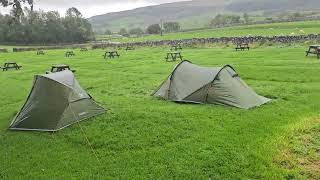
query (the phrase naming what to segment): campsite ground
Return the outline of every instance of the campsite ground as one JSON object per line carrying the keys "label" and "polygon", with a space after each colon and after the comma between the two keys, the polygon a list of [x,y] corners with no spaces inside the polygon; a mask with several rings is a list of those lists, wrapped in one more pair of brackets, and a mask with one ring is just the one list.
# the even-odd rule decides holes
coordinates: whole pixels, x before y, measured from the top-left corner
{"label": "campsite ground", "polygon": [[[304,57],[306,47],[298,45],[286,46],[276,45],[272,47],[258,47],[248,52],[235,52],[231,47],[217,48],[184,49],[183,54],[185,58],[200,66],[221,66],[225,64],[231,64],[243,79],[259,94],[274,99],[270,104],[249,110],[243,110],[235,108],[211,105],[178,104],[164,101],[149,96],[168,75],[176,63],[165,62],[164,58],[167,48],[143,48],[132,51],[120,51],[122,57],[108,62],[102,58],[103,50],[95,50],[87,52],[76,51],[76,57],[64,58],[64,50],[47,51],[45,56],[36,56],[34,52],[0,54],[0,64],[13,60],[23,66],[21,71],[0,72],[1,89],[0,114],[0,179],[12,179],[21,178],[28,179],[53,177],[59,179],[81,178],[86,179],[102,178],[143,179],[166,178],[189,179],[239,179],[320,178],[319,171],[312,167],[319,167],[319,139],[320,75],[320,62],[314,57]],[[23,104],[30,90],[34,74],[41,74],[50,69],[52,64],[68,64],[77,71],[75,75],[82,86],[100,103],[108,109],[107,113],[54,133],[7,131],[11,120]],[[303,147],[299,139],[292,139],[306,134],[296,133],[296,129],[307,129],[311,145],[301,150],[305,158],[310,157],[309,166],[292,160],[296,157],[296,148]],[[90,140],[91,146],[87,143],[86,138]]]}

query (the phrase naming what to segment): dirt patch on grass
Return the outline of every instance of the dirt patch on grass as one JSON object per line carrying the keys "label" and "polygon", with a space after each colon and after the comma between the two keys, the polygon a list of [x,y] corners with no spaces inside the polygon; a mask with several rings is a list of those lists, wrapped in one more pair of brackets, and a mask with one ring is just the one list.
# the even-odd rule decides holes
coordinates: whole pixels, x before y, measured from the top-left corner
{"label": "dirt patch on grass", "polygon": [[315,119],[308,120],[301,124],[299,124],[297,128],[294,128],[293,133],[285,139],[285,143],[281,149],[281,153],[275,158],[275,162],[279,167],[285,171],[285,179],[320,179],[320,118],[313,118]]}

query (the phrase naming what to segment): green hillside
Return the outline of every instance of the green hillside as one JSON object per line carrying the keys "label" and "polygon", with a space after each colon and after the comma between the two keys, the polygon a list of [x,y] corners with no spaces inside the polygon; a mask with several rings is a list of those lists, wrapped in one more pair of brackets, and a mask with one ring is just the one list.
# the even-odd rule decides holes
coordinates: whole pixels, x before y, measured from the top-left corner
{"label": "green hillside", "polygon": [[277,12],[282,13],[288,11],[309,11],[313,10],[320,11],[320,1],[316,0],[279,0],[275,1],[265,0],[227,0],[229,1],[221,0],[192,0],[194,1],[179,2],[146,7],[121,12],[111,13],[96,16],[89,18],[89,20],[93,26],[94,30],[97,32],[103,33],[105,29],[109,29],[113,31],[117,31],[121,28],[132,28],[139,27],[144,29],[149,25],[155,23],[160,23],[160,19],[167,21],[176,21],[181,23],[183,29],[204,27],[209,24],[209,20],[219,13],[228,13],[243,14],[244,12],[248,12],[254,14],[258,13],[262,15],[265,12],[270,12],[274,13]]}

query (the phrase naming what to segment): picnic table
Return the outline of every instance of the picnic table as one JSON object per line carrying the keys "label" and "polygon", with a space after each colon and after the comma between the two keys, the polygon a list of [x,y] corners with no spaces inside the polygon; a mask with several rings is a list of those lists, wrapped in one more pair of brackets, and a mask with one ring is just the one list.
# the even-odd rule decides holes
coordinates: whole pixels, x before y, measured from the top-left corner
{"label": "picnic table", "polygon": [[132,46],[127,46],[125,50],[127,51],[130,50],[134,50],[136,49]]}
{"label": "picnic table", "polygon": [[113,58],[118,57],[119,59],[120,56],[118,52],[116,51],[106,51],[104,55],[103,56],[105,60],[108,56],[108,58]]}
{"label": "picnic table", "polygon": [[309,54],[313,54],[317,55],[318,60],[320,57],[320,45],[312,45],[310,46],[309,47],[309,48],[306,52],[306,56],[309,56]]}
{"label": "picnic table", "polygon": [[182,62],[183,59],[181,58],[183,58],[181,54],[181,52],[168,52],[166,58],[165,57],[166,61],[171,61],[169,60],[173,61],[177,61],[175,60],[180,59]]}
{"label": "picnic table", "polygon": [[236,45],[238,46],[235,48],[237,52],[239,50],[243,51],[247,49],[249,52],[250,48],[248,43],[240,43]]}
{"label": "picnic table", "polygon": [[37,50],[37,55],[45,55],[44,51],[40,50],[38,52]]}
{"label": "picnic table", "polygon": [[170,50],[172,51],[175,50],[173,51],[181,50],[182,50],[182,49],[181,45],[171,45],[171,46]]}
{"label": "picnic table", "polygon": [[66,52],[65,53],[65,57],[74,56],[75,56],[75,53],[72,51],[68,51]]}
{"label": "picnic table", "polygon": [[13,69],[18,70],[23,66],[19,66],[16,62],[6,62],[4,65],[4,67],[0,67],[0,69],[2,69],[4,71],[8,71],[9,69]]}
{"label": "picnic table", "polygon": [[79,50],[82,51],[88,51],[88,48],[84,47],[83,47]]}
{"label": "picnic table", "polygon": [[46,74],[48,74],[62,71],[67,70],[69,70],[73,72],[77,72],[74,70],[70,70],[72,69],[68,66],[70,65],[59,64],[61,65],[53,65],[51,69],[51,71],[47,71]]}

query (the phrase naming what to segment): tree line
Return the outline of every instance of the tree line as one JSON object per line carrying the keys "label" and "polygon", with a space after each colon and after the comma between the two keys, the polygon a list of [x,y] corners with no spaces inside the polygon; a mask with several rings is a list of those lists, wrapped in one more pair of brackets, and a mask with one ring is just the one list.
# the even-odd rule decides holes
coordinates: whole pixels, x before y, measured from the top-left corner
{"label": "tree line", "polygon": [[29,44],[34,43],[38,44],[69,43],[82,43],[94,39],[93,31],[90,23],[84,18],[79,10],[75,8],[69,8],[66,12],[65,17],[61,17],[57,11],[51,11],[47,12],[41,11],[33,11],[33,8],[26,8],[22,10],[21,3],[25,2],[32,5],[33,1],[31,0],[22,1],[14,0],[15,4],[10,3],[6,0],[0,0],[0,5],[7,6],[13,5],[13,7],[9,15],[4,15],[0,14],[0,42],[9,43],[14,43]]}
{"label": "tree line", "polygon": [[[162,32],[170,33],[171,32],[176,32],[182,29],[179,23],[177,22],[164,22],[162,26],[159,24],[153,24],[149,25],[144,31],[142,28],[133,28],[128,30],[122,27],[118,33],[118,34],[129,37],[131,35],[142,36],[140,35],[147,34],[159,34]],[[110,30],[106,29],[104,34],[108,35],[112,35],[113,34]]]}
{"label": "tree line", "polygon": [[286,22],[304,20],[308,20],[313,18],[311,17],[315,17],[312,19],[319,19],[318,13],[314,12],[304,12],[306,13],[298,12],[284,12],[278,15],[274,15],[270,16],[270,14],[265,13],[261,18],[265,17],[264,18],[263,20],[258,20],[253,18],[248,15],[250,14],[244,13],[241,17],[240,15],[228,14],[219,14],[214,17],[210,22],[209,25],[212,27],[222,27],[231,25],[244,24],[257,24],[275,22]]}

